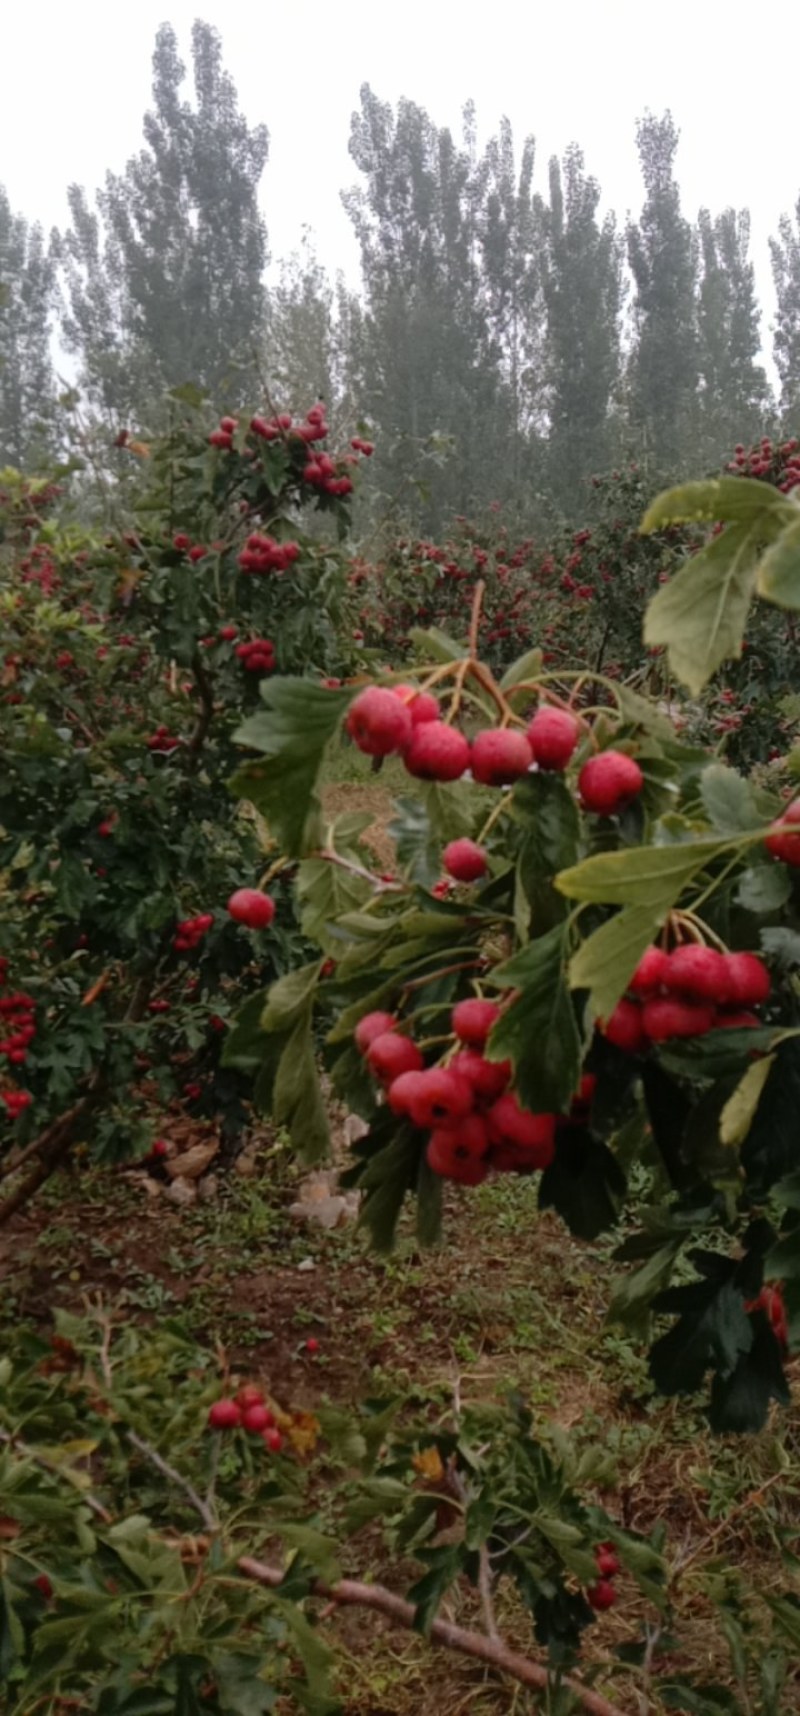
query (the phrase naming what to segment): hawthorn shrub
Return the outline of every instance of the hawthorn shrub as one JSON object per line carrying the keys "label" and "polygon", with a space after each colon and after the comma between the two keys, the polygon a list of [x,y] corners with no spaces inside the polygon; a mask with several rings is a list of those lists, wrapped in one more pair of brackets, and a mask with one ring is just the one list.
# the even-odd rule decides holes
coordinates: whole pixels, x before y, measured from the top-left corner
{"label": "hawthorn shrub", "polygon": [[340,672],[348,666],[345,567],[338,539],[346,529],[356,453],[334,458],[322,450],[327,431],[320,405],[305,420],[228,419],[209,434],[188,406],[167,437],[149,447],[121,435],[118,457],[137,460],[141,472],[135,513],[109,534],[91,537],[72,523],[61,486],[2,473],[0,504],[2,675],[0,682],[0,885],[3,907],[0,1055],[0,1176],[27,1160],[27,1173],[0,1209],[6,1215],[82,1139],[97,1159],[113,1160],[150,1147],[154,1107],[180,1099],[195,1113],[220,1115],[230,1139],[245,1120],[242,1079],[219,1067],[219,1049],[232,1008],[253,985],[295,963],[301,946],[290,891],[278,881],[276,922],[267,930],[242,927],[225,904],[242,885],[257,885],[264,868],[263,829],[231,799],[226,784],[237,756],[232,737],[243,708],[257,706],[259,679],[272,671]]}
{"label": "hawthorn shrub", "polygon": [[[226,1064],[245,1067],[260,1056],[260,1100],[274,1087],[281,1117],[307,1157],[326,1148],[325,1106],[312,1083],[317,1020],[328,1022],[324,1060],[336,1088],[370,1123],[343,1180],[363,1192],[363,1220],[377,1246],[390,1247],[406,1197],[415,1198],[420,1242],[438,1234],[445,1181],[474,1185],[494,1173],[530,1174],[540,1208],[554,1208],[578,1236],[589,1240],[622,1221],[638,1224],[619,1249],[619,1260],[639,1265],[615,1287],[609,1314],[637,1326],[660,1320],[649,1363],[654,1384],[666,1394],[695,1394],[711,1378],[710,1420],[716,1430],[753,1430],[764,1423],[771,1400],[788,1401],[784,1359],[800,1336],[800,1269],[795,1111],[800,1087],[800,1015],[793,969],[800,957],[795,821],[782,821],[783,802],[681,736],[663,712],[630,687],[601,677],[609,706],[583,711],[562,694],[582,674],[549,673],[534,649],[497,678],[478,653],[480,592],[476,593],[467,645],[433,632],[437,661],[364,688],[325,689],[281,678],[261,684],[262,708],[242,725],[237,739],[256,754],[239,768],[233,784],[261,812],[296,871],[303,928],[319,955],[250,1002],[225,1046]],[[789,607],[800,602],[795,501],[758,480],[729,477],[662,496],[646,516],[647,533],[692,520],[707,537],[647,609],[646,642],[667,648],[669,669],[695,697],[726,658],[739,653],[752,590]],[[399,754],[410,781],[395,810],[397,876],[377,875],[359,844],[357,824],[322,828],[314,781],[343,724],[356,744],[371,755]],[[627,1199],[632,1167],[645,1172],[649,1196]]]}

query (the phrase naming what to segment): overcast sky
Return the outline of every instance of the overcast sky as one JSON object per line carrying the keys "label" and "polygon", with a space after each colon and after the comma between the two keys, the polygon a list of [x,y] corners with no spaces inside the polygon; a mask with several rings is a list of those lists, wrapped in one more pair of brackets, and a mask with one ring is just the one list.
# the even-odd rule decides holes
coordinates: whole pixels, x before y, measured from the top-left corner
{"label": "overcast sky", "polygon": [[0,175],[14,207],[49,226],[66,218],[65,187],[72,180],[93,188],[140,144],[142,115],[149,102],[150,62],[156,28],[166,17],[175,27],[187,61],[191,23],[198,14],[221,30],[225,58],[249,121],[266,121],[272,142],[262,192],[273,258],[291,251],[306,224],[313,228],[321,261],[356,278],[358,261],[338,192],[357,178],[348,154],[349,121],[363,81],[391,102],[404,94],[426,107],[435,121],[457,127],[464,100],[474,97],[482,140],[508,114],[518,140],[531,131],[537,140],[537,181],[543,186],[548,156],[576,140],[620,219],[642,201],[633,131],[638,114],[671,107],[681,133],[678,171],[686,214],[694,218],[699,207],[748,206],[753,219],[753,250],[766,317],[761,332],[767,342],[772,303],[767,239],[781,211],[793,208],[800,189],[800,147],[797,132],[800,12],[780,7],[767,30],[743,0],[672,0],[667,8],[646,0],[480,0],[350,0],[350,5],[295,5],[286,0],[133,0],[38,0],[36,6],[5,2],[0,29],[3,74],[0,107]]}

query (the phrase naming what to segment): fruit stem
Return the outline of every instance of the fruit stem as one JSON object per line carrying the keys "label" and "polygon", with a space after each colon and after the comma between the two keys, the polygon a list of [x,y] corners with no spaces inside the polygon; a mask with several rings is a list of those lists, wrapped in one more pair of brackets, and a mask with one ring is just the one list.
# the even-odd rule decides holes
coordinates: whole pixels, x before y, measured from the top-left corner
{"label": "fruit stem", "polygon": [[477,844],[482,845],[493,827],[503,812],[510,807],[513,793],[508,792],[502,795],[491,811],[477,836]]}
{"label": "fruit stem", "polygon": [[478,636],[482,603],[485,590],[485,580],[479,580],[475,586],[472,604],[468,640],[469,657],[473,661],[477,660],[478,650]]}
{"label": "fruit stem", "polygon": [[712,943],[723,953],[728,951],[724,940],[715,933],[706,923],[699,919],[693,910],[681,910],[672,915],[686,924],[694,940],[698,940],[702,943]]}

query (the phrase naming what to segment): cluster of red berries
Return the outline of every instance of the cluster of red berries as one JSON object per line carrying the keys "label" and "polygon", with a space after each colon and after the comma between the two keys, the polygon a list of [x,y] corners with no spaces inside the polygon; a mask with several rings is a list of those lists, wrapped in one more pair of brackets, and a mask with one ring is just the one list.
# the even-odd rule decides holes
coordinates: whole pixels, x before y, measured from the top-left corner
{"label": "cluster of red berries", "polygon": [[235,653],[245,670],[252,672],[273,672],[275,665],[275,648],[272,640],[264,638],[257,638],[239,644],[236,648]]}
{"label": "cluster of red berries", "polygon": [[187,554],[192,562],[196,563],[205,557],[208,552],[207,546],[200,544],[192,544],[190,536],[183,532],[178,532],[173,537],[173,546],[176,551]]}
{"label": "cluster of red berries", "polygon": [[180,737],[170,733],[168,728],[164,725],[160,725],[146,740],[147,748],[154,752],[169,752],[180,746],[181,742]]}
{"label": "cluster of red berries", "polygon": [[775,445],[768,436],[747,450],[743,444],[737,444],[734,450],[734,458],[726,468],[739,474],[757,478],[774,477],[778,482],[778,487],[786,494],[800,483],[800,442],[795,438]]}
{"label": "cluster of red berries", "polygon": [[297,560],[301,552],[299,544],[295,541],[280,543],[269,536],[255,531],[249,535],[238,559],[239,568],[247,574],[264,575],[274,571],[283,573]]}
{"label": "cluster of red berries", "polygon": [[353,437],[350,444],[354,451],[359,452],[366,457],[371,457],[374,451],[374,444],[371,442],[360,437]]}
{"label": "cluster of red berries", "polygon": [[739,1028],[757,1026],[760,1019],[750,1010],[767,1000],[771,986],[770,975],[759,956],[748,952],[724,953],[703,944],[686,943],[669,952],[653,945],[643,956],[629,984],[629,993],[600,1027],[605,1038],[627,1053],[637,1054],[650,1043],[700,1036],[715,1028]]}
{"label": "cluster of red berries", "polygon": [[192,951],[200,943],[211,928],[214,922],[213,914],[206,913],[192,919],[182,920],[176,925],[176,931],[172,944],[175,951],[182,952]]}
{"label": "cluster of red berries", "polygon": [[[438,700],[431,694],[402,684],[391,689],[369,686],[353,700],[345,720],[346,730],[360,750],[373,757],[400,754],[409,773],[419,778],[449,781],[460,779],[469,768],[475,781],[488,786],[506,786],[523,777],[536,764],[541,770],[564,771],[578,746],[581,728],[579,720],[570,710],[541,706],[524,731],[508,728],[484,729],[470,742],[460,731],[441,720]],[[584,809],[607,817],[618,813],[637,796],[643,785],[643,773],[633,758],[614,750],[606,750],[585,761],[578,778],[578,789]]]}
{"label": "cluster of red berries", "polygon": [[591,1607],[598,1612],[611,1608],[616,1601],[617,1593],[613,1583],[614,1577],[621,1572],[621,1562],[612,1544],[604,1543],[595,1550],[595,1560],[599,1576],[596,1582],[586,1590],[587,1599]]}
{"label": "cluster of red berries", "polygon": [[227,911],[234,921],[252,929],[263,929],[269,926],[274,919],[276,907],[273,898],[259,890],[251,888],[243,888],[234,892],[230,897],[227,904]]}
{"label": "cluster of red berries", "polygon": [[351,493],[353,489],[353,483],[350,477],[340,472],[335,462],[328,454],[322,453],[310,458],[304,466],[302,472],[303,480],[311,486],[319,489],[325,493],[342,498]]}
{"label": "cluster of red berries", "polygon": [[763,1312],[767,1317],[773,1332],[784,1353],[788,1350],[788,1315],[780,1286],[764,1286],[754,1300],[745,1303],[746,1312]]}
{"label": "cluster of red berries", "polygon": [[328,433],[324,406],[316,404],[308,410],[305,421],[295,422],[291,414],[281,414],[269,419],[256,415],[250,421],[250,431],[261,439],[272,441],[287,437],[304,442],[308,445],[324,440]]}
{"label": "cluster of red berries", "polygon": [[[36,1036],[36,1026],[34,1020],[36,1003],[30,995],[20,991],[0,998],[0,1019],[6,1035],[0,1041],[0,1056],[5,1057],[11,1066],[25,1065],[29,1046]],[[0,983],[4,983],[6,968],[4,964]]]}
{"label": "cluster of red berries", "polygon": [[260,1437],[269,1451],[277,1453],[283,1446],[283,1437],[272,1412],[266,1404],[263,1391],[253,1384],[246,1384],[239,1389],[235,1397],[222,1397],[211,1406],[208,1416],[208,1426],[214,1430],[231,1430],[240,1428]]}
{"label": "cluster of red berries", "polygon": [[547,1167],[554,1157],[556,1116],[525,1109],[508,1086],[513,1072],[510,1061],[489,1061],[484,1052],[489,1035],[500,1014],[498,1005],[490,1000],[471,998],[457,1003],[451,1014],[451,1027],[461,1048],[447,1065],[425,1066],[421,1050],[411,1038],[401,1033],[397,1017],[379,1010],[364,1016],[355,1028],[355,1042],[376,1079],[384,1087],[390,1110],[411,1120],[413,1125],[430,1133],[426,1151],[428,1164],[436,1174],[470,1185],[480,1184],[491,1170],[529,1173]]}
{"label": "cluster of red berries", "polygon": [[233,445],[233,437],[238,425],[238,420],[228,415],[221,417],[218,428],[210,433],[208,437],[209,444],[219,449],[230,450]]}

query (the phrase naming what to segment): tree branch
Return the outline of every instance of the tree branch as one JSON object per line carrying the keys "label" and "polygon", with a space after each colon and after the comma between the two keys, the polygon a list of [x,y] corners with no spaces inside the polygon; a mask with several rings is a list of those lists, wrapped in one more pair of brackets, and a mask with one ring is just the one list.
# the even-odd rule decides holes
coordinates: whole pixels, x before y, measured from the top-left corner
{"label": "tree branch", "polygon": [[214,1533],[218,1528],[218,1522],[213,1512],[189,1482],[173,1467],[148,1443],[132,1430],[127,1430],[127,1439],[156,1469],[182,1490],[187,1499],[196,1511],[209,1532]]}
{"label": "tree branch", "polygon": [[[513,1651],[503,1643],[436,1617],[432,1623],[429,1635],[430,1641],[481,1661],[525,1685],[546,1692],[551,1689],[552,1683],[548,1670]],[[332,1585],[318,1579],[312,1586],[313,1594],[339,1605],[367,1608],[383,1615],[405,1629],[414,1630],[415,1606],[383,1587],[344,1579]],[[561,1681],[592,1716],[625,1716],[624,1712],[600,1695],[570,1677]],[[246,1577],[273,1589],[280,1587],[285,1575],[284,1571],[245,1556],[238,1561],[239,1571]]]}
{"label": "tree branch", "polygon": [[190,772],[196,768],[200,752],[207,736],[213,719],[214,711],[213,685],[197,649],[192,658],[192,669],[200,697],[201,707],[196,727],[186,747],[186,755]]}

